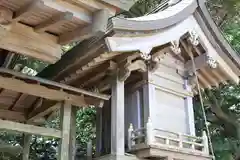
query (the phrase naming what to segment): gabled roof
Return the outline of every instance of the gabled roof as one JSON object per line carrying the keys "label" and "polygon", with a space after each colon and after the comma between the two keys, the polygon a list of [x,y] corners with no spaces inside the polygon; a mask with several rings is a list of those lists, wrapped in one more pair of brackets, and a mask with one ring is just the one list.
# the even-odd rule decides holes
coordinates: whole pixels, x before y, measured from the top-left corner
{"label": "gabled roof", "polygon": [[[165,45],[172,40],[163,41],[162,39],[154,39],[154,41],[147,40],[141,45],[137,45],[138,40],[163,34],[168,31],[174,30],[173,36],[180,38],[189,31],[187,25],[182,25],[185,20],[189,17],[194,17],[209,42],[217,54],[218,59],[228,68],[230,68],[232,74],[226,73],[221,80],[228,80],[231,75],[240,76],[240,59],[238,55],[230,46],[224,38],[218,28],[213,21],[207,10],[203,1],[189,0],[183,0],[173,6],[171,6],[164,10],[154,14],[131,19],[115,17],[109,23],[109,27],[110,31],[108,35],[100,37],[92,43],[91,40],[87,40],[81,43],[70,51],[59,61],[55,64],[48,67],[41,73],[38,75],[47,78],[52,78],[63,83],[72,84],[81,83],[82,77],[86,77],[90,78],[88,73],[98,69],[98,72],[106,72],[106,68],[101,70],[101,65],[102,65],[110,60],[118,61],[120,55],[124,58],[123,52],[135,52],[140,50],[136,46],[145,46],[148,44],[150,48],[144,48],[144,51],[151,51],[155,48],[161,45]],[[178,27],[180,28],[186,26],[186,30],[179,30],[184,33],[174,31]],[[120,43],[119,42],[129,44],[127,49],[123,46],[119,47]],[[105,52],[110,52],[111,57],[109,55],[104,59],[102,58]],[[165,35],[165,40],[167,39],[169,35]],[[236,77],[233,77],[234,81],[237,82]],[[77,76],[81,75],[81,79]],[[116,46],[114,51],[114,46]]]}

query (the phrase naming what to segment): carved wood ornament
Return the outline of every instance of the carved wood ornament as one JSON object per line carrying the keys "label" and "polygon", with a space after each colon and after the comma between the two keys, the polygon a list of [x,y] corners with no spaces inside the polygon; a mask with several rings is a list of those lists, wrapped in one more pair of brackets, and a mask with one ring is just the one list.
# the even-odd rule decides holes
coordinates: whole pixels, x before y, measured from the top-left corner
{"label": "carved wood ornament", "polygon": [[119,79],[120,81],[124,81],[130,76],[132,71],[136,71],[145,72],[147,71],[147,66],[145,62],[143,61],[145,60],[134,60],[132,56],[128,57],[123,63],[121,68],[120,66],[119,73]]}

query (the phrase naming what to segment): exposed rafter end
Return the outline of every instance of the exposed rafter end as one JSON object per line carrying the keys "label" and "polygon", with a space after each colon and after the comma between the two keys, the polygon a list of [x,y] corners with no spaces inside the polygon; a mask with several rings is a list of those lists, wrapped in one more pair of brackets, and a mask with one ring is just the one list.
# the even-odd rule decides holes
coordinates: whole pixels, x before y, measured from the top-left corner
{"label": "exposed rafter end", "polygon": [[137,60],[133,62],[128,62],[122,67],[124,68],[120,68],[119,73],[119,79],[120,81],[124,81],[130,76],[132,71],[136,71],[145,72],[147,71],[147,66],[143,60]]}
{"label": "exposed rafter end", "polygon": [[76,41],[81,41],[85,39],[87,39],[94,36],[104,35],[107,30],[108,19],[109,17],[109,12],[105,10],[99,10],[101,11],[96,11],[93,16],[93,20],[92,24],[83,28],[79,28],[73,31],[65,33],[59,37],[59,39],[58,43],[62,45],[70,43]]}

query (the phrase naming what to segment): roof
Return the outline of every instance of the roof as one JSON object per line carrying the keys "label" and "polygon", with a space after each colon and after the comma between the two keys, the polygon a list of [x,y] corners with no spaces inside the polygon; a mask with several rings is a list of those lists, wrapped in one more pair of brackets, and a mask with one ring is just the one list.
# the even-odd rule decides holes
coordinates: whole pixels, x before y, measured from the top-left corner
{"label": "roof", "polygon": [[0,69],[0,105],[1,103],[0,112],[0,118],[10,120],[25,122],[28,120],[38,118],[44,116],[54,110],[59,109],[59,105],[55,105],[58,102],[66,101],[73,105],[82,107],[97,104],[95,103],[104,100],[109,100],[110,96],[106,95],[90,92],[55,82],[47,80],[41,78],[33,77],[22,74],[1,68]]}
{"label": "roof", "polygon": [[22,0],[18,1],[14,0],[2,0],[0,8],[0,34],[5,36],[4,40],[1,39],[0,48],[33,57],[50,63],[54,63],[61,58],[61,45],[76,41],[83,40],[99,33],[105,33],[108,18],[114,15],[118,10],[122,9],[127,10],[134,2],[133,0],[129,0],[125,2],[118,0],[105,1],[105,0],[52,0]]}
{"label": "roof", "polygon": [[[215,70],[214,76],[210,71],[207,71],[207,77],[204,70],[200,70],[200,76],[205,77],[199,82],[202,83],[202,88],[208,88],[208,86],[216,86],[221,82],[225,83],[229,79],[235,82],[239,82],[240,61],[238,54],[234,51],[223,37],[221,33],[211,18],[205,6],[204,2],[199,3],[195,0],[182,0],[177,4],[157,13],[141,17],[131,19],[115,17],[109,22],[110,32],[106,35],[97,38],[84,41],[70,51],[59,61],[55,64],[51,65],[38,75],[40,76],[51,79],[79,87],[83,87],[79,84],[85,80],[95,78],[95,84],[100,81],[104,81],[105,85],[109,85],[106,76],[95,77],[102,72],[107,72],[109,68],[101,68],[102,65],[108,63],[110,60],[118,63],[126,57],[126,53],[130,53],[131,56],[140,51],[148,51],[154,54],[162,46],[169,45],[174,38],[174,37],[186,42],[186,35],[189,36],[189,27],[187,24],[188,21],[196,20],[199,25],[198,31],[202,32],[200,37],[204,40],[196,50],[195,58],[202,55],[205,56],[205,54],[198,54],[199,50],[206,52],[206,47],[210,48],[214,52],[214,56],[221,65],[220,70]],[[189,60],[189,56],[182,55],[186,63]],[[186,53],[186,47],[184,50],[184,42],[179,45]],[[91,75],[90,72],[95,72],[99,73]],[[162,36],[162,38],[156,37],[158,36]]]}

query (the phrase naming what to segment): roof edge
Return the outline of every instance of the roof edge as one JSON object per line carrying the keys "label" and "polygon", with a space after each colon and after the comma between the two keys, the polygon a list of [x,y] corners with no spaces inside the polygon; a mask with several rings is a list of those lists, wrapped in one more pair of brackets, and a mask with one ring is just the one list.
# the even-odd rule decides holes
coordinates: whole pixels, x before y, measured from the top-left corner
{"label": "roof edge", "polygon": [[240,58],[238,54],[236,52],[230,45],[226,39],[225,39],[220,30],[213,20],[206,6],[205,1],[198,0],[198,2],[199,6],[194,14],[195,19],[196,19],[206,36],[209,40],[211,44],[212,44],[219,54],[234,71],[239,77],[240,75]]}
{"label": "roof edge", "polygon": [[[193,14],[198,6],[197,1],[195,0],[182,0],[182,1],[174,5],[163,11],[153,14],[136,18],[122,18],[116,17],[111,20],[113,25],[112,28],[117,30],[138,31],[144,31],[157,30],[165,28],[171,26],[180,22],[187,18],[189,15]],[[150,17],[152,17],[152,20],[144,20]],[[176,8],[180,8],[181,10],[176,12]]]}

